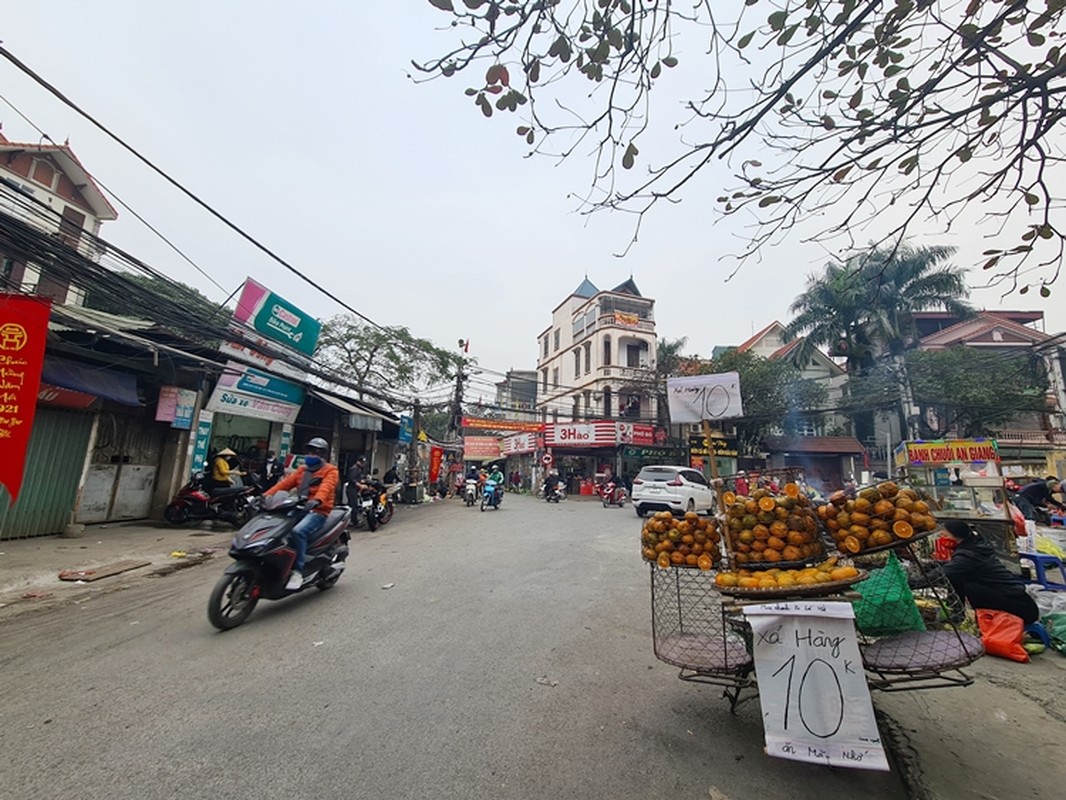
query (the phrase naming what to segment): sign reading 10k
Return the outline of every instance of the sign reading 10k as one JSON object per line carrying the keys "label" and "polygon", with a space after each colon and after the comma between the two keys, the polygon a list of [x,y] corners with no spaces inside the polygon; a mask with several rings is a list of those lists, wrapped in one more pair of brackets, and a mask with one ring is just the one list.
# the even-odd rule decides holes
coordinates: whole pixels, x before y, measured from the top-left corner
{"label": "sign reading 10k", "polygon": [[855,632],[853,607],[848,602],[790,601],[744,607],[744,612],[753,630],[755,663],[767,752],[770,756],[835,766],[887,771],[889,767],[878,731]]}

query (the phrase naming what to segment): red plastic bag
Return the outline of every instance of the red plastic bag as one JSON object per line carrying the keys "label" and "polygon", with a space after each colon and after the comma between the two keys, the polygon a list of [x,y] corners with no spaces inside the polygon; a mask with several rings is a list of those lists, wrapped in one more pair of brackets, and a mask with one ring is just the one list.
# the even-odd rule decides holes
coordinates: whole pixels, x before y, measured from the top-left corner
{"label": "red plastic bag", "polygon": [[1024,634],[1024,620],[1008,612],[998,610],[976,609],[977,622],[980,629],[983,643],[987,654],[1025,663],[1029,661],[1029,655],[1022,645]]}
{"label": "red plastic bag", "polygon": [[1018,507],[1012,503],[1008,503],[1008,505],[1012,520],[1016,537],[1024,538],[1027,534],[1024,515]]}

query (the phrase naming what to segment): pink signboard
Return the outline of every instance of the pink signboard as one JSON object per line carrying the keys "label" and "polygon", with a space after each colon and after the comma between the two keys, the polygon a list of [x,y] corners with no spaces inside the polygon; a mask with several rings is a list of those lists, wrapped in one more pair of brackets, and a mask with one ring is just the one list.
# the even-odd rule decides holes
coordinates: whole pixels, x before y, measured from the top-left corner
{"label": "pink signboard", "polygon": [[464,458],[468,460],[478,460],[499,458],[501,454],[500,440],[495,437],[485,436],[466,436],[463,440],[463,446]]}

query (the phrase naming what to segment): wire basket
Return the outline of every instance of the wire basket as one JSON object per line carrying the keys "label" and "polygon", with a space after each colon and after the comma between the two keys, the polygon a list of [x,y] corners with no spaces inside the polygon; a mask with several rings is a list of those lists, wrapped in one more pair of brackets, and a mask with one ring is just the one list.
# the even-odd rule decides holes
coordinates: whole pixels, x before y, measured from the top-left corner
{"label": "wire basket", "polygon": [[714,583],[714,573],[674,567],[663,569],[653,565],[650,569],[651,577],[653,645],[656,657],[665,662],[702,675],[725,676],[744,676],[752,670],[753,662],[746,639],[726,622],[722,607],[722,599]]}

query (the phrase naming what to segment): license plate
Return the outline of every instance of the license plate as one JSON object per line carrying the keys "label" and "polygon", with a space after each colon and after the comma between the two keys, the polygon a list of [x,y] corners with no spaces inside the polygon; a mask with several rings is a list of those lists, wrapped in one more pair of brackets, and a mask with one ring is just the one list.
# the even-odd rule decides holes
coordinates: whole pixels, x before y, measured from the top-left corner
{"label": "license plate", "polygon": [[653,494],[657,494],[661,492],[662,491],[660,488],[656,487],[649,487],[649,492]]}

